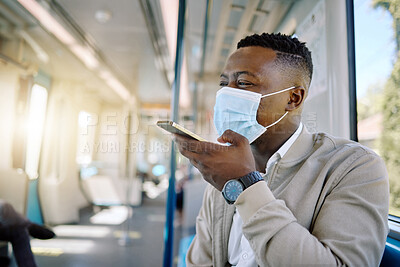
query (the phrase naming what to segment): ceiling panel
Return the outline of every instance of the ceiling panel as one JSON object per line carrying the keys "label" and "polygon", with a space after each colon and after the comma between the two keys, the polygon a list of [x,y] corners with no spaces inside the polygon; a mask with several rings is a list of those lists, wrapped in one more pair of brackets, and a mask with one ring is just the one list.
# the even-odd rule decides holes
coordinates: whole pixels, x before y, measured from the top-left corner
{"label": "ceiling panel", "polygon": [[[117,0],[113,1],[103,0],[56,0],[62,7],[81,28],[90,39],[93,39],[95,44],[104,56],[106,61],[110,64],[123,80],[127,82],[130,90],[136,91],[141,101],[148,101],[164,103],[169,101],[170,90],[161,76],[156,82],[154,86],[154,81],[150,82],[143,81],[143,79],[152,79],[157,71],[155,64],[155,54],[151,43],[143,16],[139,1],[125,0]],[[106,23],[101,23],[96,19],[95,15],[98,10],[103,10],[111,13],[111,18]]]}

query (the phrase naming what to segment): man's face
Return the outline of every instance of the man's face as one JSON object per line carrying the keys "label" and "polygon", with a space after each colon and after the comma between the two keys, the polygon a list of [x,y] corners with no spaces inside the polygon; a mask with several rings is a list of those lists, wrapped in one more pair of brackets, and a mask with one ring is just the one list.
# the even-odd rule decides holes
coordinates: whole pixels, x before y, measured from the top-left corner
{"label": "man's face", "polygon": [[[230,56],[221,75],[220,82],[221,87],[225,86],[260,93],[263,95],[281,90],[295,85],[285,77],[276,67],[274,61],[276,54],[272,49],[255,46],[238,49]],[[285,108],[289,100],[289,91],[269,97],[262,98],[260,104],[257,115],[257,120],[261,125],[266,126],[274,122],[285,113]]]}

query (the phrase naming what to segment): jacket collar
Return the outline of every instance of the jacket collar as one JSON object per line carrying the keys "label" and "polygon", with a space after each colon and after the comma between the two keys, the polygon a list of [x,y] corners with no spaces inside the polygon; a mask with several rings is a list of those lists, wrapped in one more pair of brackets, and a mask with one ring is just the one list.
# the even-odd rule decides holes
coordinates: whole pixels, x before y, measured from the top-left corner
{"label": "jacket collar", "polygon": [[305,126],[303,126],[303,128],[300,134],[297,139],[282,158],[281,160],[281,164],[285,164],[296,163],[304,159],[305,158],[312,152],[315,141],[314,135],[309,133]]}

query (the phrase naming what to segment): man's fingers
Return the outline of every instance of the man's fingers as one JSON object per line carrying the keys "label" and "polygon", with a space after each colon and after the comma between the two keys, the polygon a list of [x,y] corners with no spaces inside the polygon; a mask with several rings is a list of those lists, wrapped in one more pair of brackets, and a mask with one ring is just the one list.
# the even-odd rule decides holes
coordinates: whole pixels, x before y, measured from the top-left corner
{"label": "man's fingers", "polygon": [[228,129],[218,138],[218,141],[222,143],[230,143],[237,146],[242,145],[249,144],[249,142],[247,138],[240,134]]}
{"label": "man's fingers", "polygon": [[226,147],[214,143],[202,141],[193,140],[193,139],[180,136],[175,134],[174,137],[175,143],[177,143],[179,147],[182,154],[183,154],[181,150],[188,150],[188,151],[200,154],[215,151],[222,148],[223,149]]}
{"label": "man's fingers", "polygon": [[196,168],[200,171],[202,166],[203,165],[199,162],[193,159],[190,159],[190,163]]}
{"label": "man's fingers", "polygon": [[194,143],[182,142],[175,142],[177,145],[179,150],[183,155],[186,152],[194,153],[198,153],[202,151],[198,149],[198,145]]}
{"label": "man's fingers", "polygon": [[190,159],[197,159],[198,155],[198,153],[194,152],[191,151],[180,147],[179,150],[182,155]]}
{"label": "man's fingers", "polygon": [[193,159],[197,159],[198,155],[198,153],[194,152],[190,149],[189,144],[184,142],[176,142],[176,143],[181,154],[191,160]]}
{"label": "man's fingers", "polygon": [[200,141],[198,141],[188,138],[182,136],[177,134],[174,134],[174,139],[175,143],[177,143],[179,147],[186,150],[190,150],[192,152],[196,152],[198,149],[200,145]]}

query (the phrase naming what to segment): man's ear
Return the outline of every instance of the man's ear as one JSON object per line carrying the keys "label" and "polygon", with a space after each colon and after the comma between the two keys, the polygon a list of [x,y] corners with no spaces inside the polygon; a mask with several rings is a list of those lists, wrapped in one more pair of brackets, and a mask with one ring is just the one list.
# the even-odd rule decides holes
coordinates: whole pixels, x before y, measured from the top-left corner
{"label": "man's ear", "polygon": [[285,110],[288,111],[293,111],[300,107],[303,102],[305,98],[305,90],[302,86],[291,91],[290,92],[289,99]]}

